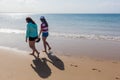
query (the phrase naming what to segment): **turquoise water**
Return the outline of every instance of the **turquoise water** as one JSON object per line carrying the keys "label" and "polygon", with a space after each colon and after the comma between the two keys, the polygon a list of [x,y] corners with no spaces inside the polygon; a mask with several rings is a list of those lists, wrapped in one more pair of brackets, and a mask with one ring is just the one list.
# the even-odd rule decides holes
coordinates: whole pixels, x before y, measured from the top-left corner
{"label": "turquoise water", "polygon": [[49,29],[52,36],[58,36],[74,38],[78,38],[93,39],[101,39],[110,40],[108,39],[119,41],[120,31],[120,14],[36,14],[18,13],[7,13],[5,14],[1,13],[0,16],[0,34],[1,32],[8,33],[17,33],[21,34],[25,32],[26,27],[26,23],[25,18],[28,16],[32,17],[38,25],[39,26],[40,24],[39,17],[43,15],[45,16],[47,20],[49,25]]}
{"label": "turquoise water", "polygon": [[[101,40],[105,40],[120,41],[120,14],[41,14],[23,13],[0,13],[0,46],[14,47],[17,48],[21,46],[24,49],[26,49],[28,46],[25,45],[25,37],[26,23],[25,18],[29,16],[33,18],[33,19],[37,24],[39,29],[39,25],[42,23],[39,20],[40,16],[45,16],[48,22],[49,26],[50,36],[53,37],[59,37],[73,39],[80,39]],[[21,43],[22,41],[22,45]]]}

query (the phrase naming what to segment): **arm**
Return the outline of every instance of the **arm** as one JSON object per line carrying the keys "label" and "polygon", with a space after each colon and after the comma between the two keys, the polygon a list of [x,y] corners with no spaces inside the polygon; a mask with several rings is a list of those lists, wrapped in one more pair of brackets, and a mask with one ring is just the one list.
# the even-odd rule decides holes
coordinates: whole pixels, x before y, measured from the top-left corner
{"label": "arm", "polygon": [[38,35],[39,38],[42,32],[42,28],[39,33],[39,37]]}
{"label": "arm", "polygon": [[27,24],[26,36],[26,43],[29,36],[29,26]]}

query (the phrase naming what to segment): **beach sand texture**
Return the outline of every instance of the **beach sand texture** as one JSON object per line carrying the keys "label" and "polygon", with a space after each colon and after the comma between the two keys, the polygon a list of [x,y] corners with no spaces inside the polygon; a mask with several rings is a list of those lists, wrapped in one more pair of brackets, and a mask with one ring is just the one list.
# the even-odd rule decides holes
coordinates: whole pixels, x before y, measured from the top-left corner
{"label": "beach sand texture", "polygon": [[[41,58],[37,58],[34,56],[27,55],[30,53],[24,55],[24,53],[15,51],[8,50],[2,49],[0,49],[0,80],[120,80],[120,61],[110,60],[104,60],[94,59],[87,57],[82,57],[64,56],[56,55],[55,53],[53,54],[46,55],[46,54],[41,52],[40,57]],[[21,53],[23,54],[20,54]]]}

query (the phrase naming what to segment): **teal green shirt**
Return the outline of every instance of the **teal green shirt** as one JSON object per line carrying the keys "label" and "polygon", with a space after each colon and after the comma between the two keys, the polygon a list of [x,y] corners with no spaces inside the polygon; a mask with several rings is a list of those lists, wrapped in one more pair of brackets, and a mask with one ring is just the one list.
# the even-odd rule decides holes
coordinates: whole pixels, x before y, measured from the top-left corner
{"label": "teal green shirt", "polygon": [[38,36],[38,32],[37,25],[32,23],[28,23],[27,26],[26,34],[26,38],[33,37],[37,37]]}

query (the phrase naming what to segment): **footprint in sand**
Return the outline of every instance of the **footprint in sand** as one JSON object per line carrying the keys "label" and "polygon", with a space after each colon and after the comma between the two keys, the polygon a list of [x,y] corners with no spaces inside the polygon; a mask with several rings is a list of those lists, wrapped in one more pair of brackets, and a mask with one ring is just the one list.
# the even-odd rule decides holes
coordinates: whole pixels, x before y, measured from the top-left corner
{"label": "footprint in sand", "polygon": [[117,80],[120,80],[120,78],[118,77],[114,78]]}
{"label": "footprint in sand", "polygon": [[77,65],[70,64],[72,65],[69,66],[78,67]]}
{"label": "footprint in sand", "polygon": [[94,68],[91,70],[101,72],[101,70]]}
{"label": "footprint in sand", "polygon": [[117,62],[113,62],[111,63],[118,64],[118,62]]}

